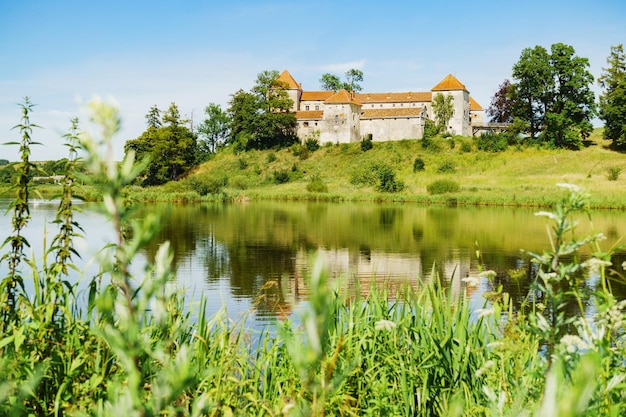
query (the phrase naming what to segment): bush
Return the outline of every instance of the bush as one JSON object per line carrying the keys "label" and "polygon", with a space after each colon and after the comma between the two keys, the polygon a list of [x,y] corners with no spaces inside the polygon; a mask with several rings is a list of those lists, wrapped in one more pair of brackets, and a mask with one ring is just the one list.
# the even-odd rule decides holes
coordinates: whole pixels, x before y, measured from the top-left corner
{"label": "bush", "polygon": [[395,173],[391,167],[385,165],[385,166],[380,167],[377,174],[378,178],[378,184],[376,188],[378,192],[386,192],[390,193],[402,191],[405,186],[403,182],[396,179]]}
{"label": "bush", "polygon": [[379,167],[377,164],[365,164],[360,166],[352,172],[350,179],[350,183],[358,187],[361,186],[374,186],[377,181],[377,174]]}
{"label": "bush", "polygon": [[361,141],[361,149],[364,153],[365,152],[373,148],[372,136],[373,135],[369,134]]}
{"label": "bush", "polygon": [[454,172],[456,169],[454,162],[450,160],[445,160],[438,166],[437,171],[437,172],[442,173],[447,173]]}
{"label": "bush", "polygon": [[622,168],[617,166],[607,167],[607,174],[606,176],[609,181],[614,181],[618,180],[622,170]]}
{"label": "bush", "polygon": [[314,152],[320,148],[320,144],[318,138],[316,137],[309,137],[309,138],[305,140],[305,145],[307,149],[311,152]]}
{"label": "bush", "polygon": [[413,172],[424,171],[425,169],[425,163],[423,159],[421,157],[417,157],[414,161],[413,168]]}
{"label": "bush", "polygon": [[494,134],[490,132],[488,133],[483,133],[478,137],[476,138],[476,142],[478,150],[488,152],[500,152],[505,151],[508,147],[508,139],[506,134]]}
{"label": "bush", "polygon": [[427,140],[432,138],[436,136],[439,132],[439,128],[437,126],[434,122],[430,120],[426,120],[424,127],[423,138],[423,139]]}
{"label": "bush", "polygon": [[269,154],[268,154],[267,158],[267,162],[270,163],[276,161],[276,156],[273,152]]}
{"label": "bush", "polygon": [[245,170],[248,166],[248,162],[242,157],[238,159],[238,166],[240,170]]}
{"label": "bush", "polygon": [[202,176],[192,176],[187,179],[187,186],[193,191],[202,196],[210,194],[218,194],[222,189],[228,185],[228,177],[209,177],[207,174]]}
{"label": "bush", "polygon": [[306,189],[310,192],[319,192],[324,193],[328,192],[328,188],[321,177],[321,176],[316,174],[312,176],[310,181],[307,185]]}
{"label": "bush", "polygon": [[462,141],[460,148],[460,151],[463,153],[469,153],[472,151],[472,147],[470,142],[466,141]]}
{"label": "bush", "polygon": [[290,178],[289,176],[289,172],[286,170],[275,170],[273,173],[273,182],[276,184],[283,184],[289,182]]}
{"label": "bush", "polygon": [[460,185],[455,181],[447,179],[437,180],[427,185],[427,192],[431,195],[435,195],[456,192],[460,189]]}

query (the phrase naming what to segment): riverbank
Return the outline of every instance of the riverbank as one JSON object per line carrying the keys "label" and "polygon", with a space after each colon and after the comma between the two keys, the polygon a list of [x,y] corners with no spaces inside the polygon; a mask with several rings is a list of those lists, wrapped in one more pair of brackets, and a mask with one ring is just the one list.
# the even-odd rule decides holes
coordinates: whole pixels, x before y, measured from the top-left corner
{"label": "riverbank", "polygon": [[[626,165],[625,154],[609,149],[610,142],[602,139],[602,129],[596,129],[581,150],[546,149],[517,146],[498,152],[479,151],[476,138],[462,137],[433,139],[425,150],[422,141],[373,142],[373,148],[363,152],[360,143],[323,146],[313,152],[300,144],[281,150],[252,151],[236,153],[231,149],[224,149],[189,173],[186,178],[157,187],[130,187],[128,191],[130,200],[148,202],[178,202],[185,203],[215,201],[278,200],[400,202],[408,203],[484,206],[552,207],[561,199],[562,190],[555,186],[559,183],[572,183],[586,190],[590,195],[589,207],[596,209],[626,209],[626,185],[622,173]],[[459,190],[439,193],[429,190],[429,186],[442,180],[457,184]],[[386,166],[392,173],[392,185],[383,190],[377,176]],[[57,185],[38,186],[44,198],[58,193]],[[87,200],[99,200],[99,194],[88,186],[80,190]]]}

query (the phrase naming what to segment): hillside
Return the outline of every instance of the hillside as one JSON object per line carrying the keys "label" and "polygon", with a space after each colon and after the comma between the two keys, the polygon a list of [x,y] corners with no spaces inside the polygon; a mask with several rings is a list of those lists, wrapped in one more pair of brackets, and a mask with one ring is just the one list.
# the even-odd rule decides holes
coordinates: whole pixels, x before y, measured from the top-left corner
{"label": "hillside", "polygon": [[[608,149],[608,142],[602,140],[601,129],[596,129],[585,148],[577,151],[538,149],[534,147],[511,147],[501,152],[478,151],[474,138],[436,138],[428,149],[424,149],[421,141],[373,142],[373,148],[363,152],[360,143],[324,146],[310,153],[298,145],[278,151],[252,151],[235,154],[231,149],[222,150],[211,160],[198,167],[184,180],[164,186],[162,191],[168,192],[181,191],[186,188],[200,190],[220,188],[230,198],[238,199],[253,198],[319,199],[328,200],[377,200],[469,204],[504,204],[537,205],[552,204],[561,194],[555,184],[565,182],[572,183],[584,188],[591,194],[594,207],[626,208],[626,187],[620,171],[626,167],[626,160],[623,154]],[[401,192],[378,192],[371,176],[383,164],[394,170],[396,182],[405,184]],[[460,191],[443,195],[428,195],[427,185],[439,179],[450,179],[460,184]],[[311,192],[306,189],[313,179],[318,184],[325,186],[327,192]],[[423,160],[424,170],[413,172],[416,158]],[[618,176],[616,180],[609,179],[609,170]]]}

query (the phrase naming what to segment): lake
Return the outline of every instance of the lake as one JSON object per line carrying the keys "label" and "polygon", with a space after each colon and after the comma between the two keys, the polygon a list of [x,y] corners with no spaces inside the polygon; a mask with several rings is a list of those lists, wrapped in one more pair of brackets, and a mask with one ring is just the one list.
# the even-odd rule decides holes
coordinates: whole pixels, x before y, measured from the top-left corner
{"label": "lake", "polygon": [[[536,269],[525,251],[540,253],[549,247],[548,218],[535,216],[535,209],[428,206],[405,204],[284,202],[280,200],[223,204],[170,205],[162,204],[140,206],[137,217],[147,212],[160,212],[164,217],[163,228],[156,240],[149,245],[142,258],[134,262],[134,268],[141,268],[146,259],[151,259],[162,242],[169,240],[175,255],[173,268],[177,271],[176,285],[183,290],[191,304],[203,297],[208,300],[208,313],[215,313],[224,306],[233,319],[246,315],[254,327],[276,318],[287,317],[307,299],[307,277],[317,256],[323,261],[333,279],[340,280],[347,291],[359,290],[366,293],[372,285],[384,285],[392,290],[408,283],[418,285],[419,280],[439,279],[453,294],[468,294],[475,308],[483,307],[485,291],[493,291],[496,284],[501,284],[517,305],[527,296]],[[78,244],[87,277],[96,273],[95,264],[89,261],[112,237],[111,230],[101,216],[84,204],[84,212],[76,217],[85,230],[85,239]],[[40,258],[45,229],[50,241],[57,227],[50,223],[54,218],[57,203],[38,200],[32,207],[32,218],[26,233],[36,256]],[[597,211],[592,214],[593,229],[608,236],[601,246],[607,249],[626,234],[626,213],[619,211]],[[478,275],[481,268],[497,271],[495,283],[482,279],[478,288],[467,288],[459,278]],[[3,239],[11,232],[11,213],[6,213],[9,201],[0,199],[0,208],[3,214],[0,230]],[[578,236],[592,232],[591,223],[581,215]],[[626,253],[620,250],[612,262],[620,269]],[[621,299],[626,295],[626,287],[616,284],[615,291]],[[591,289],[597,284],[597,277],[589,277],[586,282]],[[0,273],[6,274],[6,264],[1,264]]]}

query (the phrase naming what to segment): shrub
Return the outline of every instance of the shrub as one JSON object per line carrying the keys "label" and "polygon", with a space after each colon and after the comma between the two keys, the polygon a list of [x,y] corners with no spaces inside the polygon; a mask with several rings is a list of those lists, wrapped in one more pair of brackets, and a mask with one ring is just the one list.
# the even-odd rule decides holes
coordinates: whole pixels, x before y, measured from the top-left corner
{"label": "shrub", "polygon": [[450,160],[445,160],[438,166],[437,171],[437,172],[442,173],[447,173],[454,172],[456,168],[454,162]]}
{"label": "shrub", "polygon": [[310,137],[305,140],[305,145],[307,149],[311,152],[314,152],[320,148],[319,138],[315,137]]}
{"label": "shrub", "polygon": [[276,161],[276,156],[273,152],[269,154],[268,154],[267,158],[267,162],[270,163]]}
{"label": "shrub", "polygon": [[365,152],[373,148],[372,136],[373,135],[369,134],[361,141],[361,149],[364,153]]}
{"label": "shrub", "polygon": [[427,140],[434,137],[435,136],[439,133],[439,129],[436,124],[432,121],[427,119],[424,126],[423,139]]}
{"label": "shrub", "polygon": [[192,176],[187,179],[187,185],[191,190],[196,192],[201,196],[212,194],[218,194],[222,189],[228,185],[228,177],[211,177],[207,175],[201,176]]}
{"label": "shrub", "polygon": [[427,190],[430,195],[435,195],[456,192],[460,189],[460,185],[455,181],[447,179],[443,179],[441,180],[437,180],[427,185]]}
{"label": "shrub", "polygon": [[617,166],[607,167],[607,174],[606,176],[609,181],[614,181],[618,180],[622,170],[622,168]]}
{"label": "shrub", "polygon": [[240,190],[244,190],[248,188],[248,184],[249,182],[246,177],[240,175],[232,178],[229,182],[229,186],[232,188]]}
{"label": "shrub", "polygon": [[404,188],[404,183],[396,179],[395,173],[391,167],[385,165],[380,167],[377,174],[378,178],[378,184],[376,189],[381,192],[386,192],[390,193],[402,191]]}
{"label": "shrub", "polygon": [[472,147],[470,142],[466,141],[462,141],[461,143],[460,150],[462,153],[469,153],[472,151]]}
{"label": "shrub", "polygon": [[273,173],[273,182],[276,184],[281,184],[289,182],[290,178],[289,176],[289,172],[286,170],[275,170]]}
{"label": "shrub", "polygon": [[310,181],[307,185],[306,189],[310,192],[319,192],[324,193],[328,192],[328,188],[326,184],[324,182],[321,176],[316,174],[312,176]]}
{"label": "shrub", "polygon": [[425,163],[423,159],[421,157],[417,157],[414,161],[413,168],[413,172],[424,171],[425,169]]}
{"label": "shrub", "polygon": [[238,160],[238,166],[240,170],[245,170],[248,166],[248,162],[242,157],[241,156]]}
{"label": "shrub", "polygon": [[350,179],[350,183],[358,187],[361,186],[371,186],[375,185],[377,181],[377,177],[378,165],[370,163],[371,164],[365,164],[360,166],[352,172]]}
{"label": "shrub", "polygon": [[508,147],[508,142],[507,135],[503,134],[494,134],[490,132],[488,133],[482,133],[480,136],[476,138],[476,142],[478,150],[488,152],[500,152],[505,151]]}

